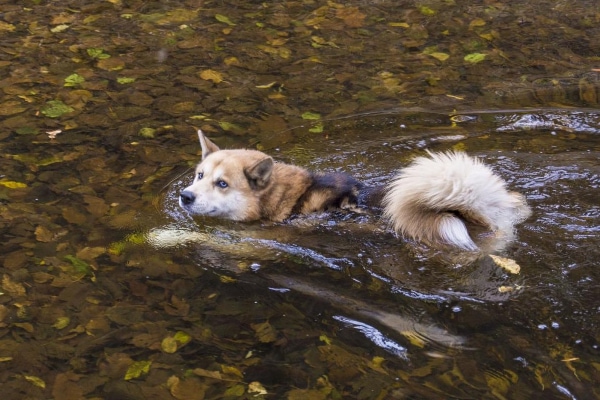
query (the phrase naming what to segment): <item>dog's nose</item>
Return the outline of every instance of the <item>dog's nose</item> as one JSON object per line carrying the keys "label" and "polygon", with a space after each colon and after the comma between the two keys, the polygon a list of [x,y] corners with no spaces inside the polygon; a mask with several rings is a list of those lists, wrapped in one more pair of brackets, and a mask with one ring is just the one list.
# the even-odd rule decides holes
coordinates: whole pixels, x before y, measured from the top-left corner
{"label": "dog's nose", "polygon": [[183,205],[188,205],[194,202],[195,198],[195,196],[191,191],[185,190],[180,194],[180,203]]}

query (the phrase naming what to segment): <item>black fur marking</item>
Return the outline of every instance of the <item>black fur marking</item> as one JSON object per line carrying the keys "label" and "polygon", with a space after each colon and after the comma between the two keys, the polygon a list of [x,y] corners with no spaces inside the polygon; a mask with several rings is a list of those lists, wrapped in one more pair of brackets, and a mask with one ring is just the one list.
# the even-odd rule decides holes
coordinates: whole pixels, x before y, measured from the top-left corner
{"label": "black fur marking", "polygon": [[[305,192],[298,200],[293,210],[293,214],[299,213],[306,205],[314,202],[313,209],[307,211],[319,211],[337,209],[346,206],[357,206],[359,193],[363,186],[361,182],[346,174],[340,173],[320,174],[312,173],[311,176],[312,183]],[[319,199],[319,201],[314,200]]]}

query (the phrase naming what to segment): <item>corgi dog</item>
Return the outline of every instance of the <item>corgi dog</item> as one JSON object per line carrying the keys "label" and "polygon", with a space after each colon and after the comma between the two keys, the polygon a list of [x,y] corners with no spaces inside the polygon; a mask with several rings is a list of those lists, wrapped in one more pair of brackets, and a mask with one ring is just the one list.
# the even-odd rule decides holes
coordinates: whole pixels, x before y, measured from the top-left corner
{"label": "corgi dog", "polygon": [[368,186],[351,176],[341,173],[318,173],[309,171],[301,167],[274,161],[270,156],[260,151],[240,149],[222,150],[198,130],[203,160],[196,166],[194,182],[180,193],[179,204],[190,213],[239,221],[269,220],[279,222],[296,215],[340,209],[378,211],[396,233],[431,246],[449,246],[468,251],[477,251],[476,233],[511,236],[515,224],[524,221],[531,213],[522,194],[507,190],[505,181],[480,161],[461,152],[431,153],[418,157],[409,165],[399,171],[389,184],[381,186]]}

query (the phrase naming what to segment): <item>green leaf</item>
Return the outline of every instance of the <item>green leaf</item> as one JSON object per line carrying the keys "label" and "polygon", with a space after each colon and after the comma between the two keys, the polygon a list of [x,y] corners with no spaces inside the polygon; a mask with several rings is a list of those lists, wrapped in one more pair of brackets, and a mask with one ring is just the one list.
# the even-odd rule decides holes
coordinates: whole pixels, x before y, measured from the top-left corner
{"label": "green leaf", "polygon": [[321,119],[321,115],[318,113],[308,112],[306,112],[302,114],[301,117],[306,120],[317,120]]}
{"label": "green leaf", "polygon": [[23,127],[19,127],[16,129],[16,133],[20,135],[32,135],[40,133],[38,132],[40,131],[36,128],[29,126],[21,126]]}
{"label": "green leaf", "polygon": [[80,84],[84,82],[85,82],[85,78],[80,75],[76,73],[70,75],[64,79],[65,83],[64,86],[67,87],[72,87]]}
{"label": "green leaf", "polygon": [[427,6],[422,6],[418,8],[422,15],[429,16],[435,15],[436,11]]}
{"label": "green leaf", "polygon": [[155,137],[156,129],[147,127],[144,127],[140,129],[138,133],[141,137],[148,138],[153,138]]}
{"label": "green leaf", "polygon": [[86,262],[72,255],[69,255],[65,256],[65,260],[66,259],[71,262],[71,263],[74,267],[76,272],[85,275],[91,275],[91,270],[90,265]]}
{"label": "green leaf", "polygon": [[225,121],[221,121],[220,120],[219,125],[223,130],[228,131],[240,131],[242,130],[241,127],[235,124]]}
{"label": "green leaf", "polygon": [[309,129],[309,132],[314,133],[322,133],[324,129],[324,127],[323,123],[319,122],[316,125]]}
{"label": "green leaf", "polygon": [[135,82],[136,78],[126,77],[118,77],[117,80],[118,83],[121,84],[127,84]]}
{"label": "green leaf", "polygon": [[146,374],[149,372],[152,361],[137,361],[130,365],[125,375],[124,379],[129,380],[137,378],[144,374]]}
{"label": "green leaf", "polygon": [[45,106],[41,109],[41,113],[46,116],[50,118],[57,118],[63,115],[74,111],[75,110],[71,107],[58,100],[51,100],[46,103]]}
{"label": "green leaf", "polygon": [[177,331],[175,335],[174,334],[174,339],[181,345],[187,344],[187,343],[191,341],[192,337],[187,333],[182,331]]}
{"label": "green leaf", "polygon": [[477,63],[483,61],[486,57],[486,55],[482,53],[473,53],[466,55],[464,58],[464,60],[470,63]]}
{"label": "green leaf", "polygon": [[86,51],[89,56],[95,59],[104,59],[112,57],[108,54],[104,53],[104,50],[99,48],[88,48]]}
{"label": "green leaf", "polygon": [[220,14],[216,14],[215,17],[216,20],[220,22],[224,23],[230,26],[235,26],[236,24],[231,21],[228,17]]}

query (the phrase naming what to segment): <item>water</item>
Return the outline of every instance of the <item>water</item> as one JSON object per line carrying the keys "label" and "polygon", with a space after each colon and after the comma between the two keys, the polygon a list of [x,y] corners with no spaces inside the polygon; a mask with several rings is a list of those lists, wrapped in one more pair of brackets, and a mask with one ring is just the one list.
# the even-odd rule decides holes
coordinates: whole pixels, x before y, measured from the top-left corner
{"label": "water", "polygon": [[[0,144],[3,156],[0,177],[1,290],[0,303],[0,381],[7,398],[215,398],[219,397],[316,398],[597,398],[600,375],[598,274],[600,116],[598,109],[597,11],[594,2],[506,4],[474,4],[390,2],[336,4],[323,2],[245,3],[203,2],[111,2],[90,4],[74,1],[66,3],[1,4],[0,101]],[[316,170],[349,172],[372,184],[382,183],[423,150],[464,150],[486,162],[529,200],[534,215],[518,227],[517,238],[500,255],[513,259],[522,267],[520,274],[509,274],[486,257],[442,253],[395,237],[376,216],[336,213],[300,218],[285,224],[260,223],[244,224],[187,216],[177,204],[178,192],[192,181],[192,167],[200,158],[194,127],[200,127],[222,147],[260,148],[280,160]],[[65,114],[48,107],[52,99],[72,108]]]}

